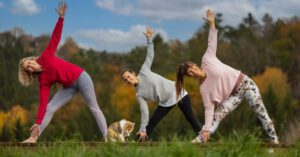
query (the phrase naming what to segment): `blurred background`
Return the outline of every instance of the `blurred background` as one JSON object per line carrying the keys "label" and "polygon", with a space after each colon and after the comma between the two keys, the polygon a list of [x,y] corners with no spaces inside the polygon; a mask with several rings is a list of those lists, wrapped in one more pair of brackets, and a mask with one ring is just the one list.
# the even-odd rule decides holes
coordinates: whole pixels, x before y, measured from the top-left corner
{"label": "blurred background", "polygon": [[[57,51],[57,56],[76,64],[85,69],[91,76],[94,82],[98,102],[109,124],[124,118],[136,122],[135,132],[139,130],[140,120],[139,106],[136,101],[134,88],[124,83],[120,77],[120,70],[127,67],[138,71],[145,58],[146,52],[146,40],[142,33],[147,25],[151,26],[157,31],[154,38],[155,54],[152,70],[174,81],[177,64],[189,60],[200,65],[202,56],[207,46],[208,27],[202,19],[207,8],[211,8],[215,12],[217,29],[219,30],[217,55],[220,60],[252,77],[260,88],[263,99],[270,116],[274,123],[281,141],[292,143],[300,139],[300,46],[300,1],[292,0],[283,1],[279,0],[229,0],[225,1],[211,0],[88,0],[75,1],[68,0],[68,10],[65,18],[62,41]],[[58,17],[54,9],[58,4],[59,0],[0,0],[0,141],[22,141],[30,135],[29,128],[34,123],[39,102],[38,95],[37,81],[31,86],[27,88],[21,86],[17,76],[19,59],[28,56],[39,55],[47,45]],[[100,140],[101,135],[93,118],[80,95],[77,95],[73,100],[56,112],[50,124],[41,137],[40,141],[52,141],[56,139]],[[261,131],[261,136],[265,138],[260,123],[247,103],[243,102],[235,111],[223,120],[215,136],[225,136],[235,130]],[[174,108],[159,124],[152,135],[153,139],[170,138],[175,135],[186,137],[194,136],[191,128],[178,108]],[[203,105],[197,81],[188,78],[185,85],[191,97],[194,111],[201,122],[204,122]],[[156,108],[157,104],[149,102],[150,116]],[[61,87],[57,85],[52,87],[52,95]]]}

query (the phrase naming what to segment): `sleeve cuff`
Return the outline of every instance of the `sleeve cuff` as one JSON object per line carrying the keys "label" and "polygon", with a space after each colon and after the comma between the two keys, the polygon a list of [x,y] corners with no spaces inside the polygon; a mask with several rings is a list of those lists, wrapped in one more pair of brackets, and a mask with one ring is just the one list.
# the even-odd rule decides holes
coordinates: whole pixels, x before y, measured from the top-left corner
{"label": "sleeve cuff", "polygon": [[209,29],[209,31],[218,32],[218,29]]}
{"label": "sleeve cuff", "polygon": [[41,125],[42,120],[41,119],[37,119],[35,123],[39,125]]}
{"label": "sleeve cuff", "polygon": [[139,131],[143,131],[146,132],[146,126],[141,126]]}
{"label": "sleeve cuff", "polygon": [[205,124],[202,128],[203,131],[210,131],[210,127],[206,125]]}
{"label": "sleeve cuff", "polygon": [[58,21],[61,22],[65,21],[63,20],[65,19],[61,17],[60,16]]}
{"label": "sleeve cuff", "polygon": [[147,38],[147,44],[153,44],[152,40],[149,38]]}

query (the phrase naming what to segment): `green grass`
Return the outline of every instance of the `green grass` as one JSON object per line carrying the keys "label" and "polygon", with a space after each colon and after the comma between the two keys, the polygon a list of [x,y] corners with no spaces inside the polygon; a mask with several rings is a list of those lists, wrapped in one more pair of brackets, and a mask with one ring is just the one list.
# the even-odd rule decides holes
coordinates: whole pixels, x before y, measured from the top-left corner
{"label": "green grass", "polygon": [[220,157],[218,156],[227,157],[233,157],[237,156],[244,157],[261,157],[265,156],[292,157],[300,156],[300,144],[296,144],[294,148],[274,148],[274,153],[269,153],[270,148],[261,146],[262,142],[255,135],[244,133],[232,133],[229,137],[223,138],[222,137],[209,143],[204,145],[192,144],[188,140],[176,137],[175,137],[170,141],[160,140],[158,144],[150,146],[151,145],[139,145],[136,143],[130,143],[125,145],[112,143],[113,144],[101,144],[94,146],[79,145],[77,140],[71,141],[59,141],[50,147],[42,146],[44,145],[33,147],[0,147],[0,156],[11,157],[27,156],[34,157],[44,156],[55,157],[95,157],[101,157],[99,156],[108,157],[156,157],[203,157]]}

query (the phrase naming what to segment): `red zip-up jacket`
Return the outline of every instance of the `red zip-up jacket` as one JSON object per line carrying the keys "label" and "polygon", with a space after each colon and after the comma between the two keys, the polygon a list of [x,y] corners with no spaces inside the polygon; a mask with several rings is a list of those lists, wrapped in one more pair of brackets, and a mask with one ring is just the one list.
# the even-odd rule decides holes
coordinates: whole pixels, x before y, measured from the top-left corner
{"label": "red zip-up jacket", "polygon": [[52,85],[56,83],[62,84],[64,87],[68,87],[72,85],[78,78],[83,71],[83,69],[75,65],[61,59],[55,56],[55,52],[60,41],[62,32],[64,18],[60,17],[57,22],[49,43],[47,47],[39,58],[37,62],[42,66],[42,71],[39,75],[38,80],[39,78],[39,100],[40,102],[36,122],[37,124],[41,124],[45,114],[49,99],[50,91]]}

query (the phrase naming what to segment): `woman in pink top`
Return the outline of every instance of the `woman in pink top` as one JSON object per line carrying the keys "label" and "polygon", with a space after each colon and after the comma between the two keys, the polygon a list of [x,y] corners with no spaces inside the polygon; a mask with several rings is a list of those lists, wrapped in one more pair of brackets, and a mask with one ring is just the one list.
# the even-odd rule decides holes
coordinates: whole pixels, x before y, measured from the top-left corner
{"label": "woman in pink top", "polygon": [[272,122],[263,103],[259,90],[254,81],[240,71],[237,70],[221,62],[216,56],[217,44],[217,31],[215,28],[213,11],[207,10],[207,18],[204,19],[209,23],[210,27],[208,41],[208,47],[202,59],[201,67],[198,67],[195,63],[187,62],[180,64],[177,70],[177,76],[176,85],[177,95],[183,88],[184,76],[192,77],[198,79],[200,83],[200,92],[202,96],[205,109],[205,124],[197,137],[192,141],[201,143],[207,141],[210,136],[210,134],[215,132],[220,122],[226,115],[232,111],[242,102],[243,98],[246,98],[251,107],[254,111],[259,119],[262,123],[264,129],[270,138],[272,143],[278,143],[278,139]]}
{"label": "woman in pink top", "polygon": [[[77,66],[61,59],[55,56],[56,49],[60,41],[63,25],[64,17],[67,7],[66,3],[64,1],[59,4],[59,8],[56,10],[60,17],[59,18],[52,35],[49,44],[43,52],[40,57],[28,57],[21,60],[19,66],[19,80],[22,85],[27,86],[31,84],[36,77],[39,81],[39,96],[40,102],[36,122],[31,128],[32,132],[31,137],[24,141],[24,143],[35,143],[50,121],[55,111],[61,107],[71,99],[76,93],[80,92],[96,120],[97,124],[103,135],[106,139],[107,130],[107,126],[105,118],[97,103],[93,83],[90,77],[84,70]],[[56,93],[49,103],[48,102],[51,86],[56,83],[63,85],[63,88]]]}

